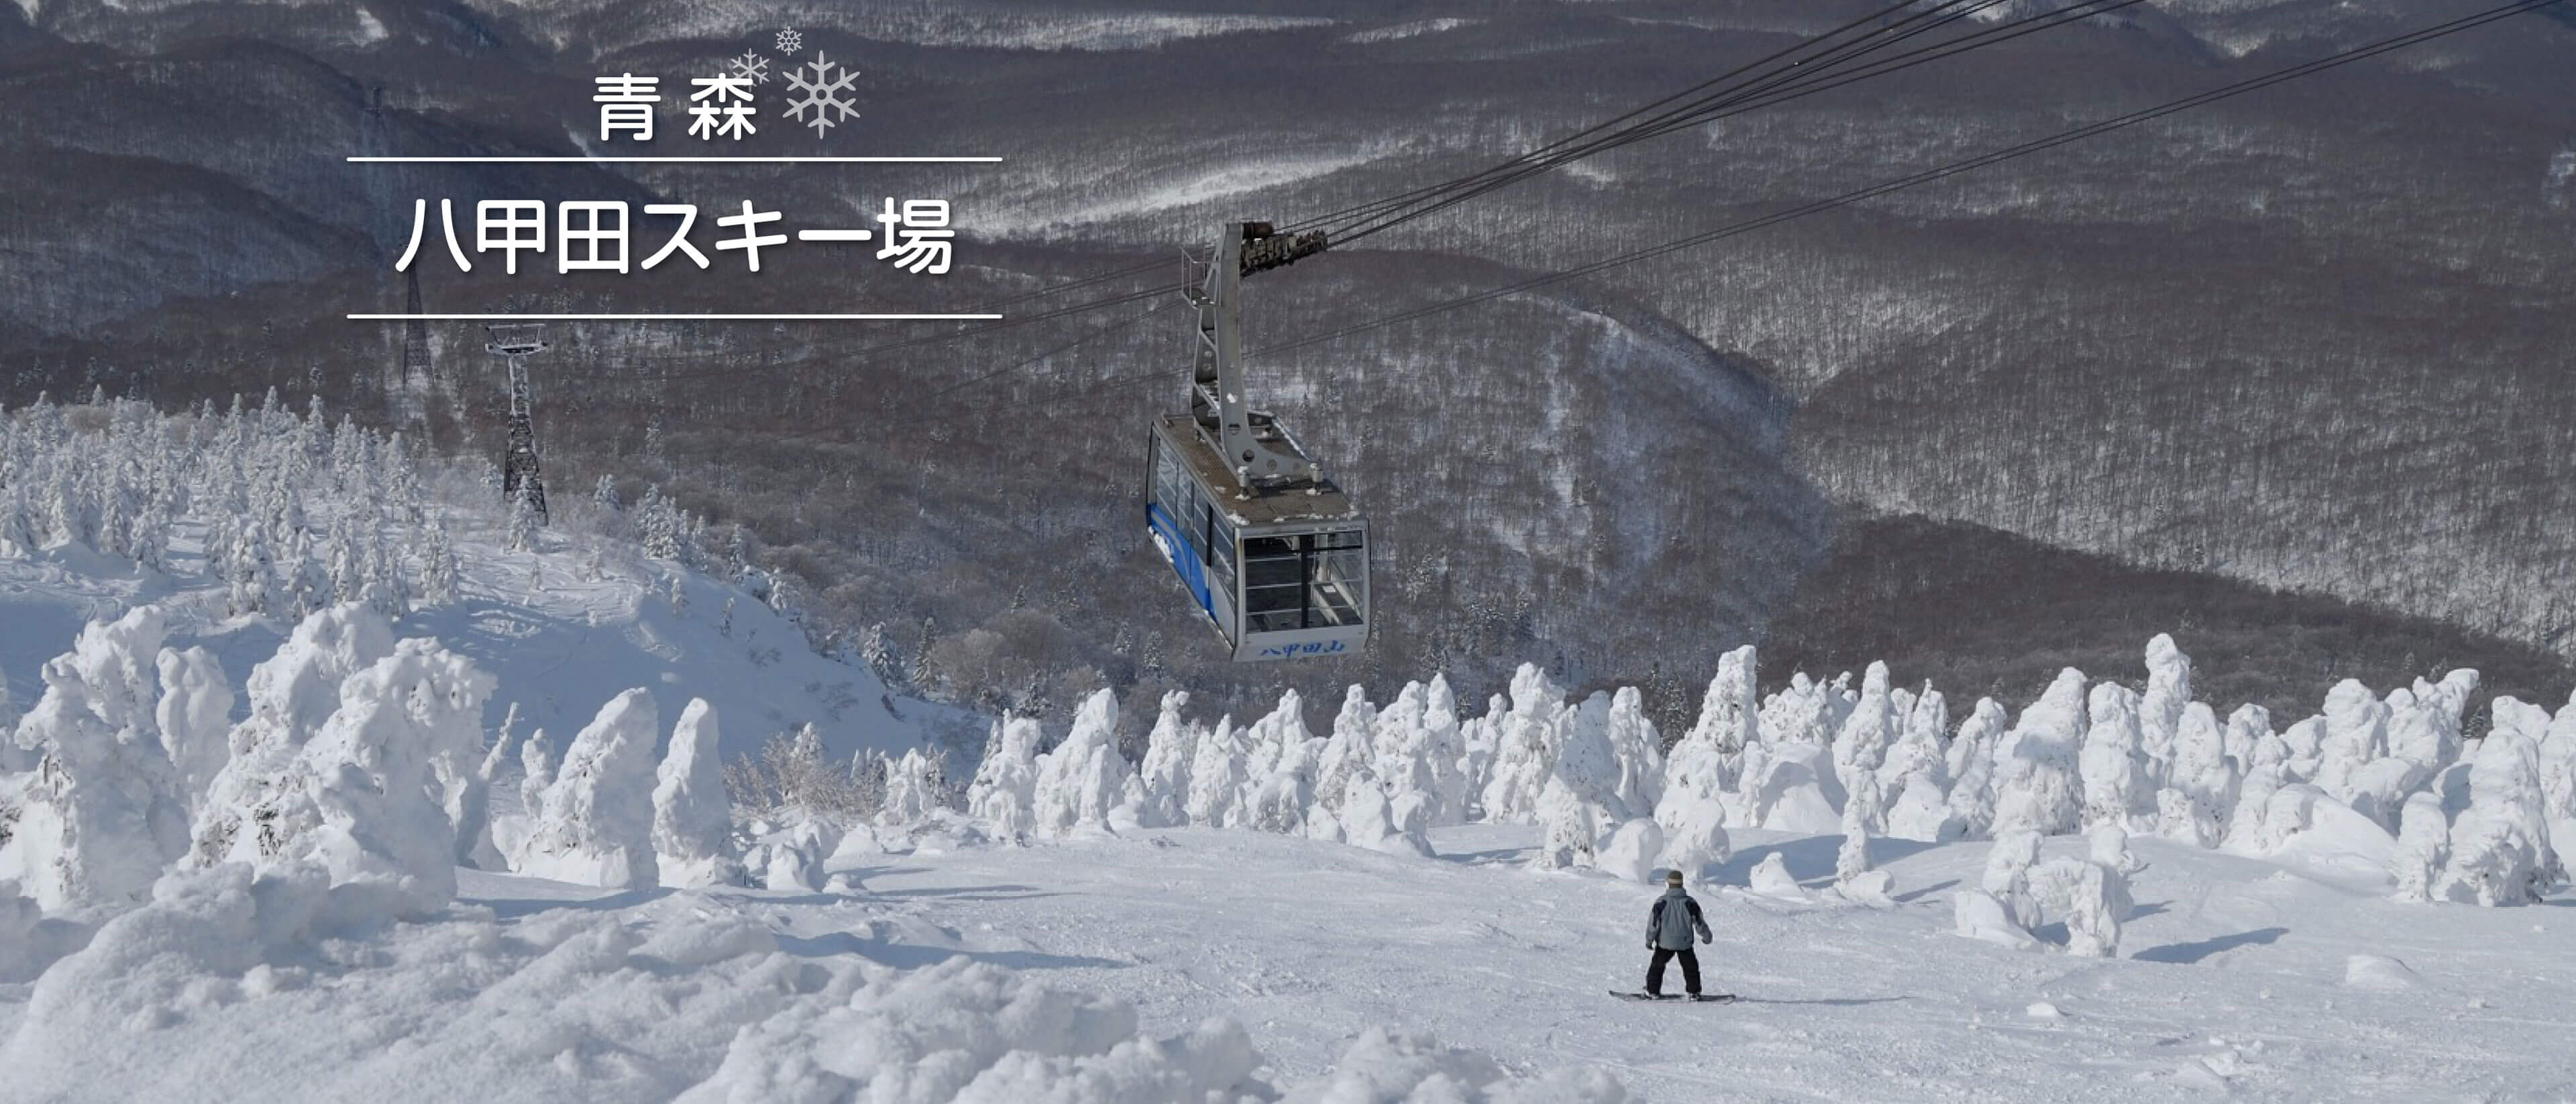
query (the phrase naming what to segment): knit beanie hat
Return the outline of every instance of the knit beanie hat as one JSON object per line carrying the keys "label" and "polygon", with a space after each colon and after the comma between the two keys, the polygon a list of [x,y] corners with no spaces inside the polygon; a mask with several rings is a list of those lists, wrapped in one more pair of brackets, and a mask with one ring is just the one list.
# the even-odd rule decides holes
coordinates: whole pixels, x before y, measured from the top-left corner
{"label": "knit beanie hat", "polygon": [[1677,869],[1673,869],[1668,872],[1666,880],[1666,885],[1678,887],[1684,884],[1684,878],[1682,872]]}

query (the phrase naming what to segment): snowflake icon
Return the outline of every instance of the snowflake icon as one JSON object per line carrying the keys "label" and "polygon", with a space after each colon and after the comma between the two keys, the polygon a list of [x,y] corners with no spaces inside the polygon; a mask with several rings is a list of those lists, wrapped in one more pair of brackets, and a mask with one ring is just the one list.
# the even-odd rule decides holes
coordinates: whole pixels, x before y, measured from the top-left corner
{"label": "snowflake icon", "polygon": [[749,80],[756,84],[765,83],[769,79],[768,74],[769,59],[747,49],[741,57],[728,59],[727,63],[736,77]]}
{"label": "snowflake icon", "polygon": [[[825,130],[841,121],[857,117],[853,102],[845,96],[854,89],[857,71],[830,62],[820,50],[807,66],[791,67],[782,74],[793,91],[799,94],[788,105],[788,115],[813,128],[819,139]],[[802,73],[808,66],[814,71],[810,81]],[[830,116],[835,110],[840,114],[837,120]],[[810,109],[814,116],[809,120],[805,114]]]}
{"label": "snowflake icon", "polygon": [[778,31],[775,41],[776,48],[780,53],[791,55],[801,50],[802,42],[800,33],[792,28]]}

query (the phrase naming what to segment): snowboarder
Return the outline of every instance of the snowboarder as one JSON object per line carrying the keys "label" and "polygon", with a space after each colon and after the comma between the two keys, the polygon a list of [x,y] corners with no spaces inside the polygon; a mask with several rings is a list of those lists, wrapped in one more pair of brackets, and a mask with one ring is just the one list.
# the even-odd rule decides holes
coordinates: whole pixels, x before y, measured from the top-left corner
{"label": "snowboarder", "polygon": [[1701,944],[1711,942],[1712,936],[1698,903],[1684,891],[1682,872],[1675,870],[1668,872],[1665,893],[1652,905],[1647,935],[1652,956],[1646,979],[1645,992],[1649,997],[1660,997],[1660,987],[1667,962],[1678,955],[1687,993],[1696,999],[1701,993],[1701,979],[1692,940],[1694,933]]}

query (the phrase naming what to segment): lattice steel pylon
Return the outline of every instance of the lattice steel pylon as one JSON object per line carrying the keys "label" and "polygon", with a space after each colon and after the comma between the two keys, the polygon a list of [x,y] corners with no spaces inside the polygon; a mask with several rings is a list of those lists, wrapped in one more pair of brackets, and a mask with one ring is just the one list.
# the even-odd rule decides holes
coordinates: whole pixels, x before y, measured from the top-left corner
{"label": "lattice steel pylon", "polygon": [[549,520],[538,454],[534,441],[531,391],[526,358],[549,347],[542,337],[542,327],[534,324],[487,326],[487,351],[507,358],[510,396],[507,429],[507,448],[503,468],[504,504],[526,503],[540,525]]}

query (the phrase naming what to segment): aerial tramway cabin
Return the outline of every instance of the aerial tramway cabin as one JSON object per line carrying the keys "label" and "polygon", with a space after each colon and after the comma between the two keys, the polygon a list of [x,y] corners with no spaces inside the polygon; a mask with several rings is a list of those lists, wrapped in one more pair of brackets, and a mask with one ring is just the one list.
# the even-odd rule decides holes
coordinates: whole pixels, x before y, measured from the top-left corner
{"label": "aerial tramway cabin", "polygon": [[[1198,431],[1190,414],[1158,416],[1149,437],[1147,516],[1158,549],[1169,559],[1188,593],[1230,644],[1237,662],[1356,655],[1365,646],[1369,609],[1367,524],[1338,486],[1315,474],[1271,483],[1262,494],[1249,492]],[[1277,441],[1292,450],[1298,447],[1281,430]]]}
{"label": "aerial tramway cabin", "polygon": [[1369,630],[1369,559],[1366,518],[1271,412],[1249,408],[1242,366],[1241,278],[1321,252],[1327,243],[1320,232],[1278,234],[1268,223],[1227,223],[1214,249],[1188,256],[1182,292],[1197,314],[1193,375],[1185,412],[1157,415],[1148,435],[1145,507],[1153,541],[1173,566],[1187,592],[1228,643],[1235,661],[1265,661],[1357,655],[1366,647]]}

